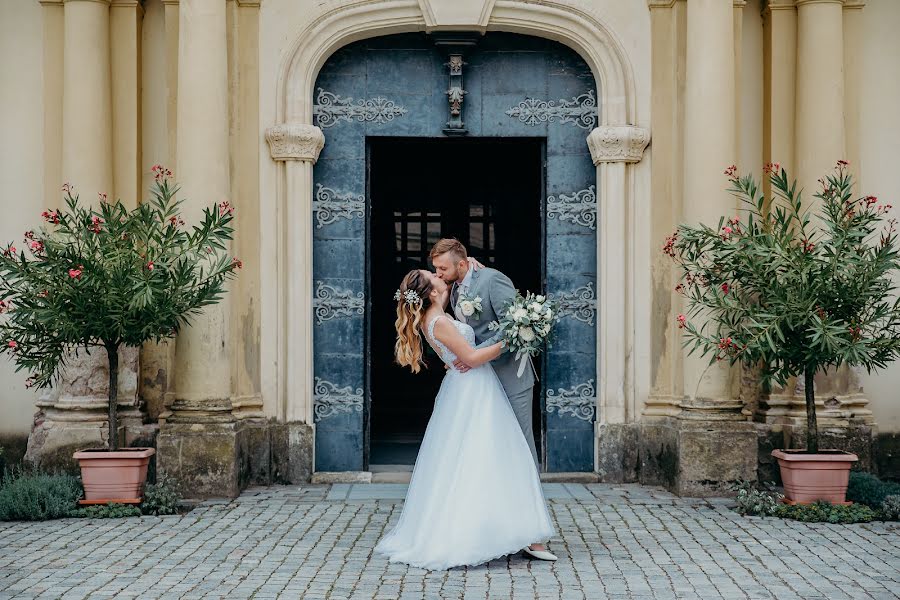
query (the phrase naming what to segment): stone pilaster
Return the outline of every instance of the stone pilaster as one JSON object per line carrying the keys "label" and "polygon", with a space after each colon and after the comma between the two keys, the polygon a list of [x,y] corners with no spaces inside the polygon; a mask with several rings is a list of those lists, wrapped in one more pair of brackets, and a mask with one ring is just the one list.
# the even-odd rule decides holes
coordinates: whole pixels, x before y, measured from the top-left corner
{"label": "stone pilaster", "polygon": [[597,180],[600,185],[598,219],[604,228],[598,238],[598,256],[618,256],[616,260],[607,259],[605,268],[598,273],[598,323],[604,324],[596,329],[599,341],[597,371],[600,382],[597,391],[598,400],[595,434],[597,441],[596,469],[606,482],[632,480],[637,472],[636,433],[636,410],[626,380],[628,355],[633,334],[627,326],[626,305],[629,301],[622,290],[632,288],[623,284],[630,275],[629,261],[633,259],[628,249],[627,228],[629,220],[630,198],[622,195],[621,190],[628,192],[628,171],[631,165],[640,161],[650,140],[650,133],[646,128],[630,125],[603,125],[592,130],[587,139],[593,162],[597,168]]}
{"label": "stone pilaster", "polygon": [[[764,101],[763,124],[763,163],[779,163],[793,173],[795,168],[794,159],[794,111],[796,99],[797,25],[797,15],[793,0],[769,0],[763,12]],[[767,179],[763,179],[763,189],[767,196],[771,196],[771,186]]]}
{"label": "stone pilaster", "polygon": [[[243,401],[234,397],[231,328],[231,295],[227,292],[218,304],[207,307],[177,338],[174,399],[168,411],[161,415],[158,454],[159,469],[176,479],[188,497],[236,496],[242,487],[260,476],[249,469],[252,463],[270,464],[268,433],[259,411],[246,412]],[[177,121],[177,165],[175,173],[185,199],[183,210],[187,219],[197,222],[208,204],[230,200],[229,102],[225,0],[181,0],[178,6],[179,23]]]}
{"label": "stone pilaster", "polygon": [[317,126],[299,123],[284,123],[267,129],[265,135],[272,157],[284,170],[287,204],[283,209],[288,222],[305,224],[294,229],[296,233],[285,240],[287,253],[285,269],[290,275],[286,280],[286,303],[283,316],[287,325],[283,346],[286,379],[279,387],[285,412],[285,458],[279,468],[292,481],[307,480],[312,473],[314,462],[314,408],[313,346],[312,265],[308,258],[312,256],[312,239],[313,167],[325,143],[324,135]]}

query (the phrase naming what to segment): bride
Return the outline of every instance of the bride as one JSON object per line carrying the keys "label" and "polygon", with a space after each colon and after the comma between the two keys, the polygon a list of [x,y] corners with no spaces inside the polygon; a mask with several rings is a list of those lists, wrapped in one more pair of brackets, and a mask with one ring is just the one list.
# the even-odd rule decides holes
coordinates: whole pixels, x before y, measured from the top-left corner
{"label": "bride", "polygon": [[[528,445],[503,389],[489,362],[501,354],[501,343],[475,350],[473,328],[447,316],[443,309],[450,293],[447,284],[427,270],[413,270],[406,275],[397,294],[397,340],[394,351],[399,364],[419,373],[423,363],[420,331],[449,368],[440,388],[414,468],[402,512],[395,527],[380,540],[374,551],[387,556],[390,562],[401,562],[427,569],[441,570],[463,565],[475,565],[527,548],[531,542],[550,538],[555,533],[542,492],[540,480]],[[458,357],[473,368],[464,374],[451,367]]]}

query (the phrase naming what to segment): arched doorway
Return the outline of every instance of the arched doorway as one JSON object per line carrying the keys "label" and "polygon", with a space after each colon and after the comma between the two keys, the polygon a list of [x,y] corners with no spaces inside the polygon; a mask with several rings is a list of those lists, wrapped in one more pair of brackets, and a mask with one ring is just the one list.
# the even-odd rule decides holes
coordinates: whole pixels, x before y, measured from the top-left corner
{"label": "arched doorway", "polygon": [[[436,379],[407,380],[389,364],[390,312],[399,273],[422,261],[435,237],[451,235],[469,242],[473,254],[509,274],[520,289],[548,292],[563,301],[567,309],[554,346],[546,355],[535,400],[539,446],[546,471],[589,471],[593,469],[596,365],[597,208],[596,171],[584,138],[597,124],[596,83],[586,62],[568,47],[546,39],[492,32],[463,52],[462,136],[445,132],[453,118],[447,92],[451,82],[450,51],[425,34],[405,34],[373,38],[341,48],[325,62],[314,85],[313,116],[328,140],[313,170],[313,273],[315,320],[313,327],[316,439],[316,471],[362,470],[370,467],[380,450],[409,462],[428,415]],[[391,454],[391,439],[411,444],[412,452]],[[421,175],[428,165],[437,166],[428,178]]]}

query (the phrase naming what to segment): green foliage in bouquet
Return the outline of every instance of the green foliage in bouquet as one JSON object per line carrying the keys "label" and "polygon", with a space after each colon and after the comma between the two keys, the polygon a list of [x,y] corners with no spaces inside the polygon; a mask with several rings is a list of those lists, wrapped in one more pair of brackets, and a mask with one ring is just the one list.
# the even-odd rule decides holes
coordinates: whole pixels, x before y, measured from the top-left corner
{"label": "green foliage in bouquet", "polygon": [[845,364],[864,367],[869,371],[883,367],[900,354],[900,304],[895,298],[894,277],[899,269],[895,220],[886,218],[891,205],[878,203],[874,196],[852,197],[852,180],[845,161],[839,161],[834,172],[821,180],[814,202],[803,203],[795,182],[789,182],[787,172],[774,163],[765,167],[776,198],[766,198],[751,175],[738,177],[734,166],[725,171],[731,183],[730,192],[742,201],[744,216],[720,220],[717,226],[683,224],[667,240],[663,251],[675,260],[682,279],[676,288],[687,300],[688,314],[678,316],[678,324],[685,332],[685,347],[710,357],[710,364],[727,359],[732,364],[740,361],[750,366],[762,365],[763,383],[774,381],[784,385],[789,377],[804,376],[807,414],[807,452],[818,452],[813,376],[819,371]]}
{"label": "green foliage in bouquet", "polygon": [[109,449],[117,450],[116,399],[119,348],[172,337],[196,315],[222,298],[226,280],[232,278],[242,262],[225,254],[227,243],[232,237],[233,208],[226,202],[204,209],[201,223],[187,230],[178,210],[182,201],[174,199],[179,188],[170,182],[171,172],[156,165],[150,199],[129,211],[121,202],[109,203],[101,193],[98,210],[82,205],[70,185],[64,185],[66,209],[43,211],[44,225],[37,231],[26,231],[22,250],[9,243],[0,254],[0,353],[10,354],[18,370],[28,371],[27,386],[46,387],[53,384],[73,351],[77,357],[78,349],[104,348],[109,359]]}
{"label": "green foliage in bouquet", "polygon": [[545,296],[529,292],[523,297],[519,292],[506,308],[498,321],[492,321],[488,326],[491,331],[495,331],[501,333],[501,338],[511,350],[515,352],[517,359],[526,356],[537,356],[548,343],[553,327],[558,320],[558,304]]}

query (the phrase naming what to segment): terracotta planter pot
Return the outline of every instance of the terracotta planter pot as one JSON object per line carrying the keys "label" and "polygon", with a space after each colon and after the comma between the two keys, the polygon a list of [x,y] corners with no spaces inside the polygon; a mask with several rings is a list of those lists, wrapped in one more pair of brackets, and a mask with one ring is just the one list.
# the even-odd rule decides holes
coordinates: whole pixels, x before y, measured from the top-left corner
{"label": "terracotta planter pot", "polygon": [[786,498],[790,503],[811,503],[817,500],[823,500],[836,504],[850,504],[845,501],[851,465],[859,459],[855,454],[837,450],[823,450],[816,454],[809,454],[802,450],[773,450],[771,455],[778,459]]}
{"label": "terracotta planter pot", "polygon": [[74,457],[80,464],[85,497],[80,504],[104,504],[108,502],[136,504],[140,503],[150,457],[155,454],[155,448],[125,448],[113,452],[102,449],[91,449],[75,452]]}

